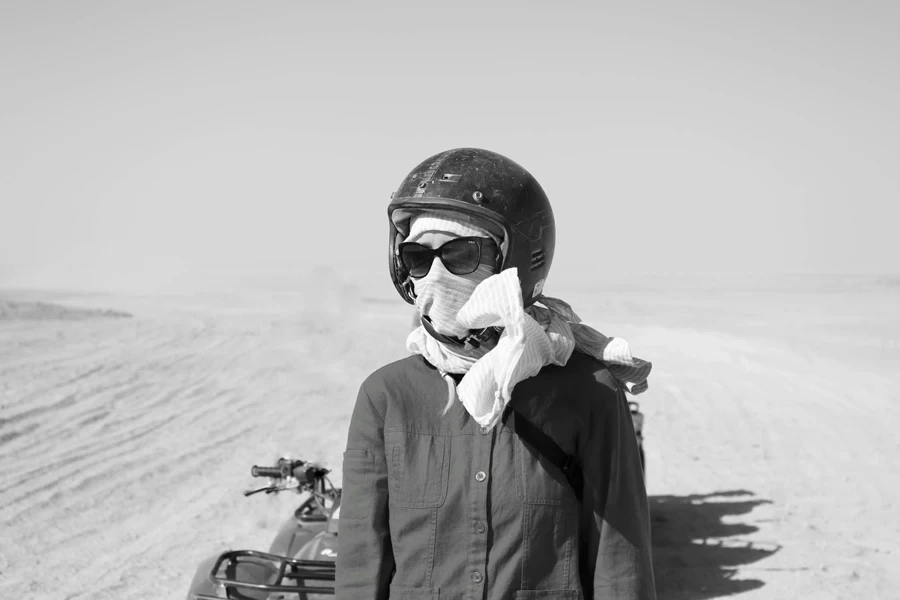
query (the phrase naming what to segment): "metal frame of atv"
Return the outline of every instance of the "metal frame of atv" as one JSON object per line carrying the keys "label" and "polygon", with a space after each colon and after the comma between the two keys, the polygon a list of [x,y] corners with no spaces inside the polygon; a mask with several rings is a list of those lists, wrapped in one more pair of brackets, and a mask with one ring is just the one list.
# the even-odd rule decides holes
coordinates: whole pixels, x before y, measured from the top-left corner
{"label": "metal frame of atv", "polygon": [[[306,580],[335,582],[335,563],[330,561],[302,560],[251,550],[235,550],[221,554],[210,571],[210,580],[227,588],[230,597],[242,598],[242,595],[232,596],[230,592],[241,588],[269,592],[304,593],[333,595],[335,591],[333,585],[330,587],[305,585]],[[241,562],[274,567],[277,572],[275,580],[270,583],[252,582],[218,576],[226,560],[225,573],[234,572]],[[293,580],[297,582],[294,586],[285,584],[285,580]]]}

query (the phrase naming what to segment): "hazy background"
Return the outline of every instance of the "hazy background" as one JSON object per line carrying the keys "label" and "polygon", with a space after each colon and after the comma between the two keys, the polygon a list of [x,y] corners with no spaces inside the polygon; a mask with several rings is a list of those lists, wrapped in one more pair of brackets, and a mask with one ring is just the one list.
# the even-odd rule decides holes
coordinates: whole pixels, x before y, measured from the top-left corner
{"label": "hazy background", "polygon": [[577,282],[632,273],[875,274],[900,272],[897,234],[900,151],[900,8],[896,2],[684,2],[634,6],[539,2],[487,3],[311,2],[3,2],[0,23],[0,285],[115,290],[187,289],[266,281],[302,286],[324,271],[310,271],[311,264],[366,278],[378,295],[392,293],[386,270],[386,208],[390,194],[419,160],[445,149],[468,145],[496,150],[523,164],[542,182],[555,207],[559,236],[549,295]]}

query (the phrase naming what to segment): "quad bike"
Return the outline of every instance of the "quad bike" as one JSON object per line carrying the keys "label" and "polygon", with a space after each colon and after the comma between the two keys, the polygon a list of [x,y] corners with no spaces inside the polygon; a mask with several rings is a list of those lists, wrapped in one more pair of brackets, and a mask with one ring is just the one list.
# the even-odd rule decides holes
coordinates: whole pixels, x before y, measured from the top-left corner
{"label": "quad bike", "polygon": [[251,474],[255,477],[269,477],[269,485],[243,493],[248,496],[262,492],[269,494],[292,491],[306,495],[305,499],[280,529],[267,553],[250,550],[230,550],[207,559],[200,564],[193,579],[187,596],[187,600],[213,600],[230,599],[253,600],[320,600],[334,595],[335,561],[337,554],[337,535],[341,490],[333,486],[327,476],[330,471],[313,463],[282,458],[275,467],[252,467]]}

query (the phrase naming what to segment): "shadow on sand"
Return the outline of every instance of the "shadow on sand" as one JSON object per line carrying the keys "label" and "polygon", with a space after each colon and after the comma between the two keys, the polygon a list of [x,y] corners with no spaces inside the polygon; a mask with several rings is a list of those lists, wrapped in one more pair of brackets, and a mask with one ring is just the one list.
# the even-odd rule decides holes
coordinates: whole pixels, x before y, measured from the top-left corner
{"label": "shadow on sand", "polygon": [[650,496],[650,507],[653,531],[653,556],[658,600],[703,600],[737,594],[762,587],[765,582],[754,579],[735,579],[737,567],[758,561],[778,551],[779,547],[770,544],[760,545],[741,541],[738,537],[757,531],[757,527],[748,524],[723,522],[723,518],[748,514],[754,507],[771,502],[756,498],[751,491],[735,490],[702,495],[674,496]]}

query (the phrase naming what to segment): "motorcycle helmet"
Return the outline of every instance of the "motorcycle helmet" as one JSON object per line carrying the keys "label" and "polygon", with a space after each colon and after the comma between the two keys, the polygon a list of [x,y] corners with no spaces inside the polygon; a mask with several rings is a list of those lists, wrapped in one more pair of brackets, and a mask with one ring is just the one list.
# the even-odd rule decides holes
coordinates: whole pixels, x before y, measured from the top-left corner
{"label": "motorcycle helmet", "polygon": [[411,279],[399,256],[398,246],[408,235],[410,217],[419,212],[449,211],[469,219],[499,236],[502,256],[500,271],[516,266],[521,285],[524,306],[530,306],[541,293],[552,263],[555,241],[555,221],[549,200],[538,182],[522,167],[505,156],[482,149],[460,148],[443,152],[426,159],[408,174],[394,193],[388,208],[389,226],[389,261],[391,277],[397,290],[407,303],[414,304],[414,291]]}

